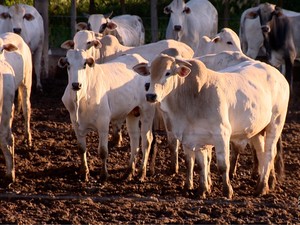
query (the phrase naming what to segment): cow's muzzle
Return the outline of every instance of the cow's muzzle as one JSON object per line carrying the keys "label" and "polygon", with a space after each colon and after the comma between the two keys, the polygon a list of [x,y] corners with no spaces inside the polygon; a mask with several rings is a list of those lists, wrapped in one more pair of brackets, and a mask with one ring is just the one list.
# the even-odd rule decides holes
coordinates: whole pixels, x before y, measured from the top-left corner
{"label": "cow's muzzle", "polygon": [[146,94],[146,99],[147,101],[152,103],[155,102],[156,102],[157,96],[156,94]]}
{"label": "cow's muzzle", "polygon": [[21,34],[22,29],[20,28],[13,28],[13,32],[17,34]]}
{"label": "cow's muzzle", "polygon": [[82,84],[77,82],[73,82],[72,85],[72,89],[76,91],[80,90],[82,86]]}
{"label": "cow's muzzle", "polygon": [[270,31],[270,27],[267,25],[263,25],[261,28],[263,33],[269,33]]}

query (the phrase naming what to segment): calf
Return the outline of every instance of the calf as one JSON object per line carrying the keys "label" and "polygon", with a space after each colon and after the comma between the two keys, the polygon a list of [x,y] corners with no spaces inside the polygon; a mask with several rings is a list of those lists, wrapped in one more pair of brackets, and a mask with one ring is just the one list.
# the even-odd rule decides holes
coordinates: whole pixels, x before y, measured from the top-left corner
{"label": "calf", "polygon": [[[107,167],[108,147],[108,141],[109,123],[116,124],[122,123],[126,118],[126,124],[130,140],[131,153],[129,169],[129,179],[134,175],[136,154],[139,149],[139,140],[141,135],[141,145],[143,153],[143,162],[141,166],[141,170],[140,181],[144,180],[146,176],[146,168],[151,144],[153,137],[151,131],[155,108],[144,100],[145,91],[143,87],[146,82],[145,78],[141,79],[134,71],[127,68],[125,64],[119,62],[103,64],[95,64],[93,58],[87,56],[87,53],[83,50],[69,50],[65,58],[61,58],[57,64],[62,67],[68,66],[68,70],[69,82],[65,90],[62,100],[70,115],[71,122],[77,138],[82,164],[82,170],[87,181],[89,172],[86,156],[86,142],[85,138],[90,129],[98,131],[99,141],[98,151],[103,162],[101,173],[106,179],[108,175]],[[141,128],[139,128],[139,122],[141,122]]]}
{"label": "calf", "polygon": [[[207,69],[201,61],[195,60],[184,61],[167,55],[159,55],[151,64],[151,68],[144,64],[137,65],[134,69],[143,75],[151,75],[149,93],[145,96],[149,102],[158,102],[168,128],[182,144],[187,157],[188,168],[186,182],[188,187],[192,187],[192,175],[195,158],[201,166],[201,177],[200,190],[202,195],[209,190],[207,156],[204,146],[212,144],[215,148],[219,170],[223,178],[223,195],[228,198],[232,198],[233,192],[229,176],[229,146],[230,140],[239,141],[251,139],[259,153],[259,177],[256,194],[263,195],[269,192],[268,180],[276,152],[276,144],[284,126],[289,100],[289,87],[285,78],[274,68],[265,64],[248,63],[231,73],[226,72],[220,73]],[[265,131],[265,138],[261,139],[261,131]]]}

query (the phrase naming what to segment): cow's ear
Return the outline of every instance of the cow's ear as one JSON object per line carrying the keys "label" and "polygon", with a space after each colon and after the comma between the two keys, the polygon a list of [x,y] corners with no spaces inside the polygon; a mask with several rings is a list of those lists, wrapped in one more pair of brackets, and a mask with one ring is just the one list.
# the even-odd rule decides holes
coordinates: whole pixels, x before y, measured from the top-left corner
{"label": "cow's ear", "polygon": [[189,7],[185,7],[183,11],[183,12],[187,14],[191,13],[191,9]]}
{"label": "cow's ear", "polygon": [[111,30],[115,30],[117,28],[117,24],[113,22],[111,22],[111,21],[107,23],[107,28]]}
{"label": "cow's ear", "polygon": [[90,67],[94,67],[95,63],[95,60],[91,57],[86,59],[86,64],[90,66]]}
{"label": "cow's ear", "polygon": [[273,13],[277,16],[278,16],[278,17],[283,15],[282,8],[278,6],[275,6],[275,9]]}
{"label": "cow's ear", "polygon": [[150,70],[148,64],[143,62],[144,63],[140,63],[134,66],[133,69],[136,72],[140,75],[142,76],[146,76],[150,75]]}
{"label": "cow's ear", "polygon": [[69,50],[67,49],[74,49],[74,41],[72,40],[68,40],[66,41],[61,44],[61,48]]}
{"label": "cow's ear", "polygon": [[164,13],[168,15],[168,14],[172,13],[172,11],[169,6],[165,6],[167,7],[164,7]]}
{"label": "cow's ear", "polygon": [[13,44],[9,43],[10,44],[4,44],[3,46],[3,50],[5,50],[9,52],[18,50],[18,47]]}
{"label": "cow's ear", "polygon": [[183,78],[189,75],[191,71],[191,69],[189,67],[193,66],[187,61],[176,58],[175,57],[176,67],[175,71],[180,77],[184,77]]}
{"label": "cow's ear", "polygon": [[3,19],[11,18],[9,14],[10,13],[4,12],[0,14],[0,18]]}
{"label": "cow's ear", "polygon": [[83,22],[80,22],[76,24],[76,30],[78,31],[83,30],[87,30],[88,27],[87,23]]}
{"label": "cow's ear", "polygon": [[23,18],[27,20],[27,21],[31,21],[35,19],[35,18],[32,14],[28,13],[26,13]]}
{"label": "cow's ear", "polygon": [[258,14],[256,11],[250,11],[250,12],[246,14],[245,18],[249,19],[253,19],[257,18]]}
{"label": "cow's ear", "polygon": [[190,68],[184,65],[179,65],[176,70],[176,72],[180,77],[184,78],[188,76],[190,74],[191,70]]}
{"label": "cow's ear", "polygon": [[67,58],[65,57],[61,57],[58,61],[58,66],[61,68],[65,68],[68,64]]}
{"label": "cow's ear", "polygon": [[217,43],[222,39],[218,36],[216,37],[213,39],[212,38],[212,42]]}

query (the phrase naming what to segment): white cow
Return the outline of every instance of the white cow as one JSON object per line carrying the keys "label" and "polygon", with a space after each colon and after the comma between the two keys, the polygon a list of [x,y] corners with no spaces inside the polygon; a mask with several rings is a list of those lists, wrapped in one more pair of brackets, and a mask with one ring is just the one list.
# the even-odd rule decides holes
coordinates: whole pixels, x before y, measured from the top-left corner
{"label": "white cow", "polygon": [[32,53],[33,57],[33,61],[34,69],[36,77],[36,87],[42,91],[41,76],[42,55],[44,40],[44,25],[42,17],[36,9],[32,6],[24,4],[16,4],[8,8],[10,9],[7,11],[9,12],[0,14],[0,18],[7,19],[10,29],[10,31],[20,35],[28,45]]}
{"label": "white cow", "polygon": [[218,13],[214,6],[207,0],[191,0],[186,3],[182,0],[173,0],[169,5],[164,8],[164,12],[167,14],[170,14],[170,17],[166,32],[166,39],[172,39],[183,42],[190,46],[195,52],[199,47],[199,41],[201,37],[205,35],[210,37],[216,34],[218,29]]}
{"label": "white cow", "polygon": [[[269,192],[268,181],[276,153],[276,144],[281,134],[284,125],[287,112],[289,97],[289,86],[283,75],[273,67],[266,64],[249,62],[231,72],[220,73],[207,69],[201,61],[195,60],[183,61],[167,55],[160,55],[151,63],[151,67],[144,65],[138,65],[134,68],[141,74],[146,75],[151,74],[151,78],[149,92],[146,96],[149,102],[159,102],[159,106],[167,123],[168,127],[182,144],[187,157],[188,168],[187,173],[187,187],[192,187],[192,177],[195,158],[201,167],[201,178],[200,189],[202,194],[209,190],[208,175],[207,151],[201,149],[206,145],[214,145],[219,169],[223,178],[223,195],[228,198],[232,198],[233,192],[229,176],[229,146],[230,140],[239,141],[250,139],[259,153],[259,170],[260,174],[256,194],[263,195]],[[265,138],[260,134],[265,131]]]}
{"label": "white cow", "polygon": [[14,107],[15,87],[15,83],[14,72],[10,65],[4,61],[0,59],[0,147],[2,151],[5,158],[6,168],[6,177],[9,182],[15,182],[15,173],[14,152],[14,137],[12,131],[12,124]]}
{"label": "white cow", "polygon": [[81,22],[77,24],[77,30],[87,29],[95,32],[96,33],[100,33],[104,35],[112,35],[116,36],[120,43],[126,46],[139,46],[145,44],[145,31],[142,20],[139,16],[133,15],[127,15],[129,14],[124,15],[116,16],[109,20],[110,15],[96,14],[89,15],[88,24]]}
{"label": "white cow", "polygon": [[[260,6],[256,6],[245,10],[242,14],[240,20],[239,36],[241,41],[241,46],[244,53],[248,56],[254,59],[258,56],[265,56],[266,52],[265,48],[263,46],[263,42],[264,40],[262,32],[261,27],[259,16],[257,16],[257,12]],[[291,18],[293,17],[300,16],[300,13],[288,10],[283,9],[283,14]],[[293,31],[296,39],[296,43],[300,46],[300,41],[298,37],[298,32],[299,28],[296,26]],[[275,5],[271,4],[274,9],[275,9]],[[299,50],[300,52],[300,47]]]}
{"label": "white cow", "polygon": [[194,52],[189,46],[184,43],[173,40],[162,40],[157,42],[135,47],[128,47],[120,44],[115,37],[111,35],[107,35],[100,40],[101,44],[100,53],[100,62],[107,62],[114,59],[123,54],[132,54],[136,53],[140,55],[148,61],[152,61],[160,52],[169,48],[175,48],[179,51],[179,55],[184,58],[193,58]]}
{"label": "white cow", "polygon": [[28,146],[32,146],[32,138],[30,126],[31,108],[30,97],[31,93],[32,77],[32,63],[31,52],[28,46],[20,36],[11,32],[7,32],[0,35],[0,47],[1,51],[0,55],[0,59],[4,60],[10,64],[14,71],[15,77],[15,85],[18,90],[18,107],[22,108],[23,114],[25,121],[25,138]]}
{"label": "white cow", "polygon": [[241,49],[240,40],[238,36],[232,29],[228,28],[223,28],[220,32],[211,38],[204,36],[200,39],[199,47],[200,48],[196,50],[194,57],[197,57],[209,54],[215,54],[219,53],[223,51],[242,51]]}
{"label": "white cow", "polygon": [[[87,53],[83,50],[68,50],[66,57],[60,59],[58,64],[62,67],[68,65],[68,70],[69,82],[65,90],[62,100],[65,106],[69,111],[72,124],[78,141],[82,164],[85,180],[87,180],[89,171],[88,169],[86,155],[86,135],[91,129],[98,131],[99,139],[99,144],[98,151],[103,162],[101,173],[104,177],[108,176],[107,166],[108,148],[108,140],[109,124],[121,124],[126,118],[126,124],[130,139],[131,155],[129,169],[130,169],[129,178],[134,174],[136,154],[139,148],[139,143],[140,135],[142,141],[141,146],[143,153],[143,162],[141,168],[141,173],[140,180],[144,180],[146,175],[146,169],[151,143],[153,138],[151,129],[154,115],[155,108],[145,101],[145,94],[144,85],[146,82],[145,78],[141,79],[133,70],[127,68],[125,64],[119,62],[103,64],[95,64],[93,58],[87,57]],[[141,123],[141,128],[139,128],[139,120]]]}

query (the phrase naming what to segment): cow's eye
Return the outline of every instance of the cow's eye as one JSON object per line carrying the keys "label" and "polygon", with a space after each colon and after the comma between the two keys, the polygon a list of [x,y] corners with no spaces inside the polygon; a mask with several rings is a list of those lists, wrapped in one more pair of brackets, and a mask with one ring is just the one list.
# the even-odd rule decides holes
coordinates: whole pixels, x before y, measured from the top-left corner
{"label": "cow's eye", "polygon": [[167,77],[171,75],[171,73],[170,72],[166,72],[165,76]]}
{"label": "cow's eye", "polygon": [[83,68],[84,69],[86,69],[86,64],[88,63],[84,63]]}
{"label": "cow's eye", "polygon": [[234,44],[230,41],[228,41],[227,43],[228,45],[232,45]]}

